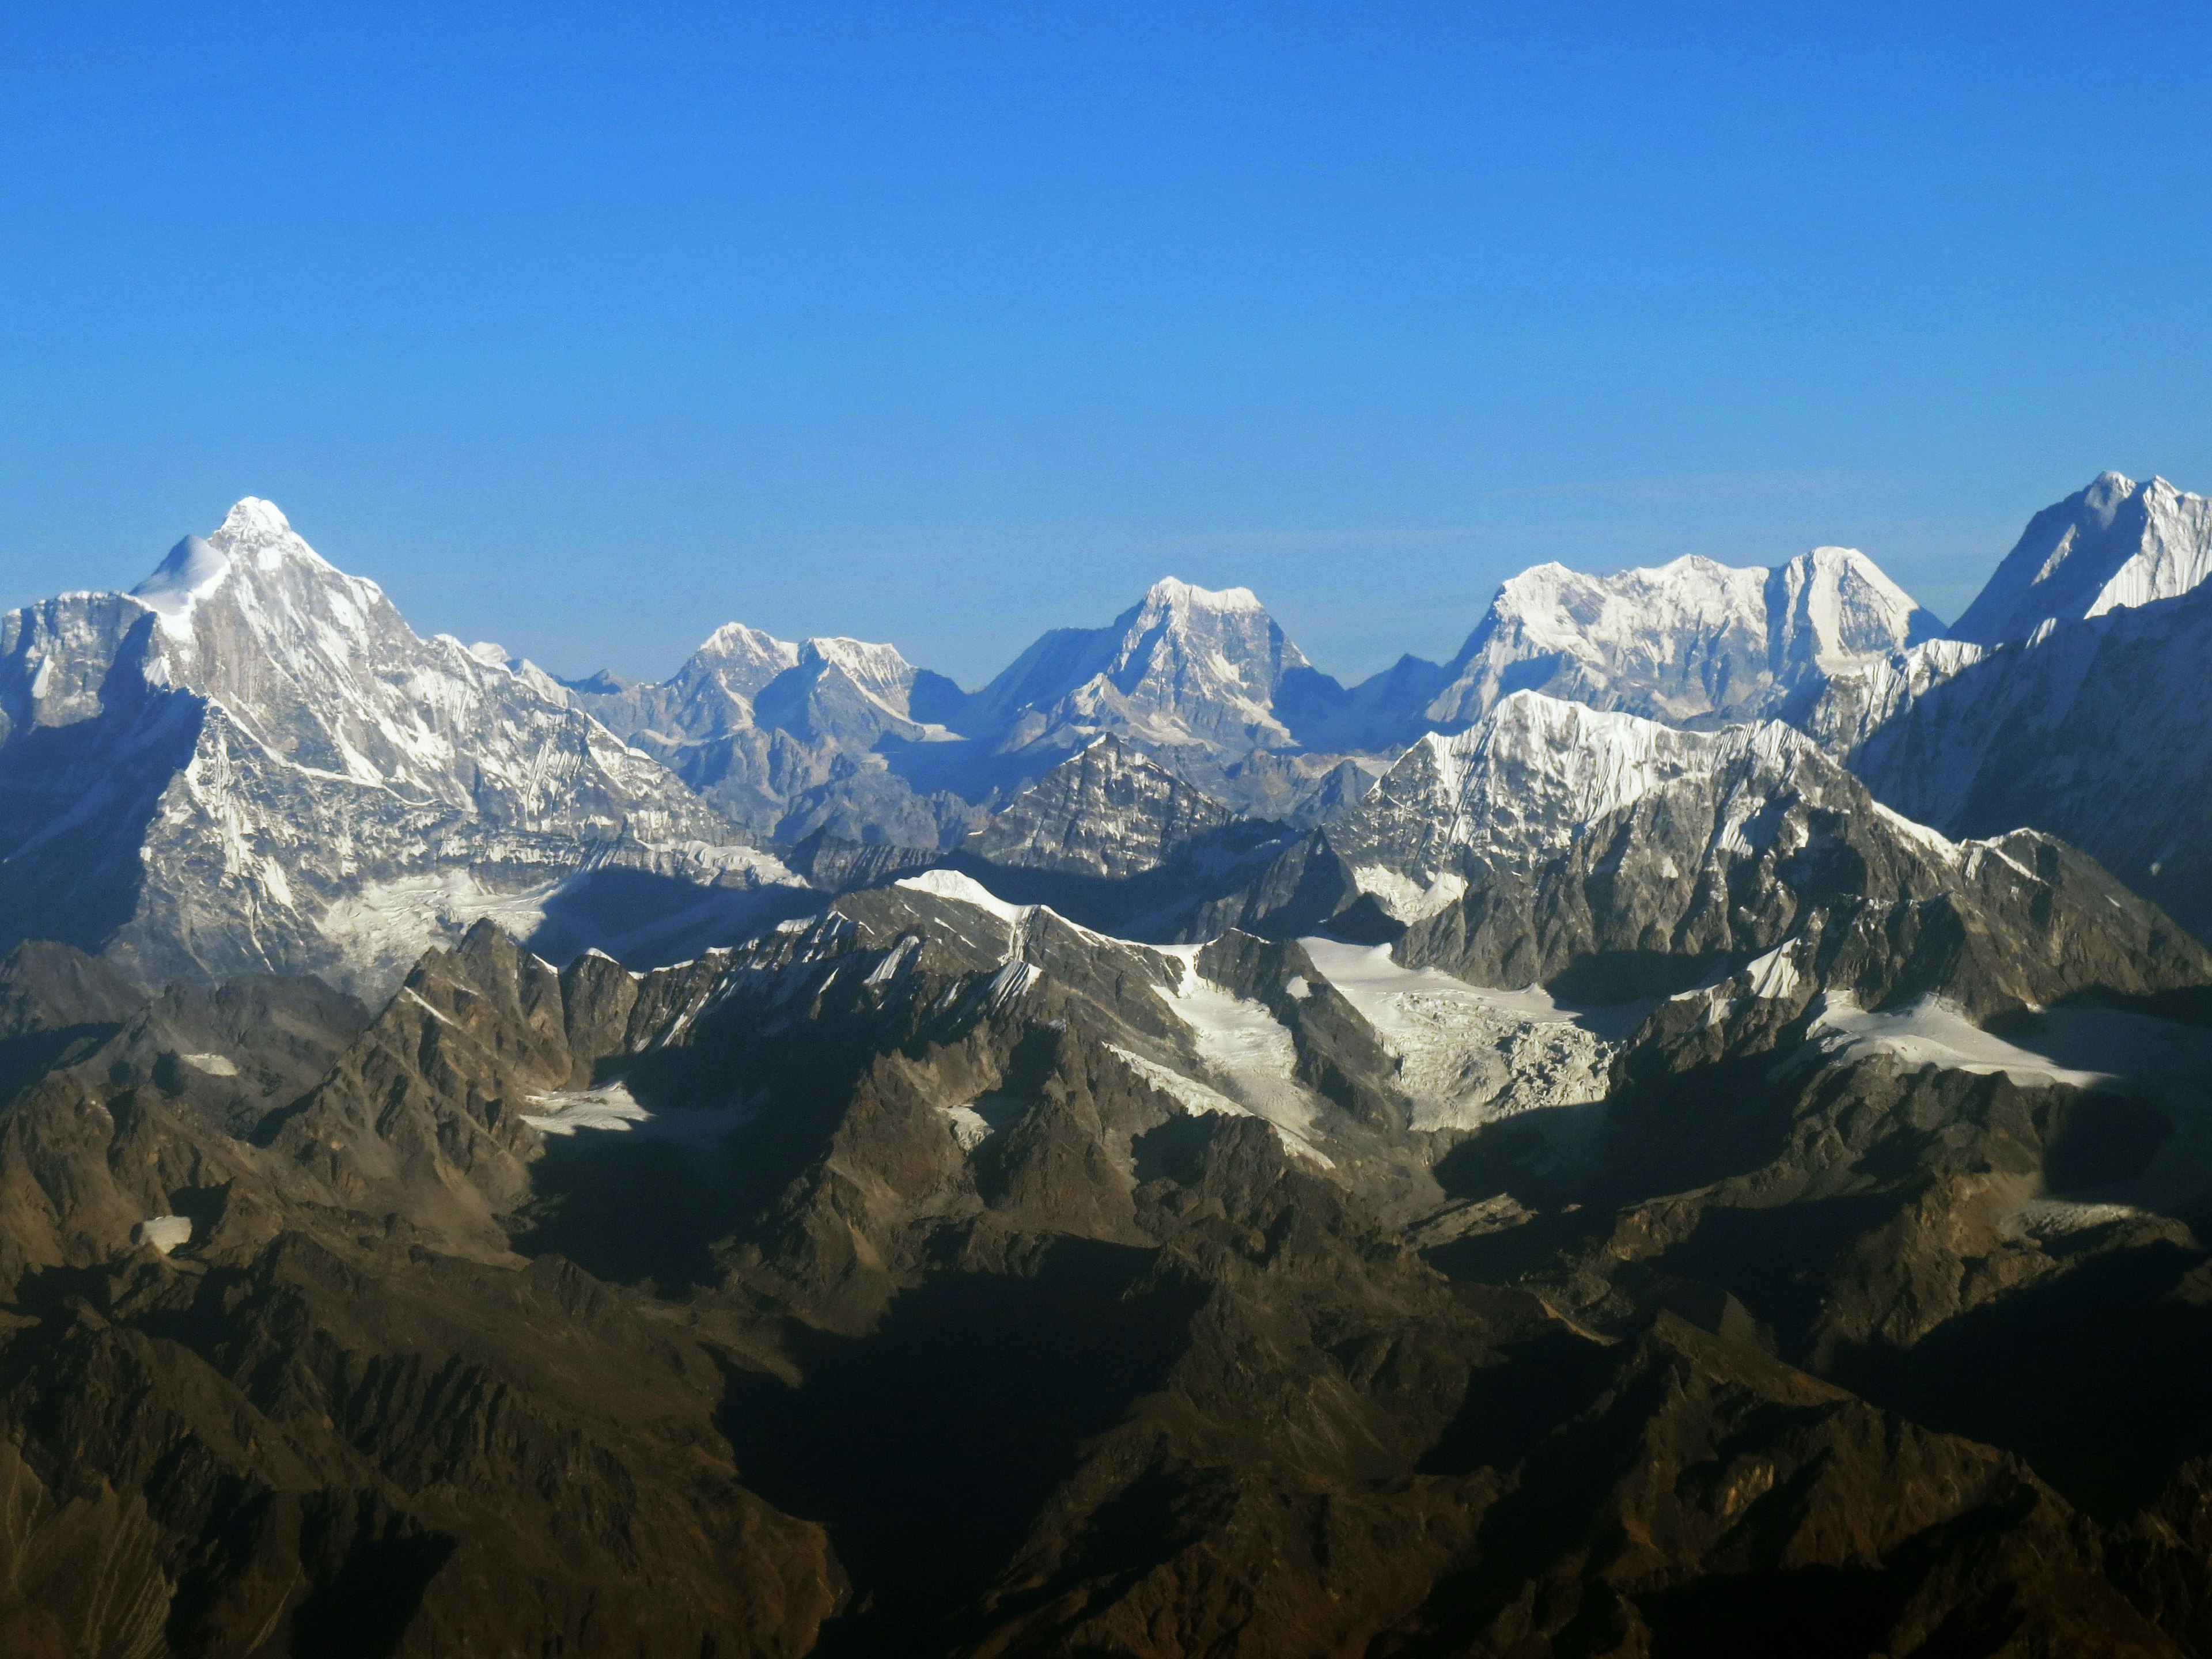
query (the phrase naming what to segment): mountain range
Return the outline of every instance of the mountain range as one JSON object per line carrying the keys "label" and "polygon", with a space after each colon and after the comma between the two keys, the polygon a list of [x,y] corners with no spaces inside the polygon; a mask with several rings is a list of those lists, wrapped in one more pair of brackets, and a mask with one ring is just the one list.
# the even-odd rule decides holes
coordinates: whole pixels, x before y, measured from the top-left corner
{"label": "mountain range", "polygon": [[67,593],[0,620],[0,1650],[29,1656],[1201,1656],[2212,1655],[2212,502],[2110,473],[2035,519],[1948,630],[1858,551],[1825,547],[1752,570],[1695,558],[1602,576],[1541,564],[1504,584],[1456,654],[1344,686],[1311,665],[1252,593],[1164,580],[1105,626],[1052,630],[973,691],[880,644],[720,627],[669,680],[559,679],[496,645],[418,636],[375,586],[325,562],[270,503],[248,498],[129,593]]}

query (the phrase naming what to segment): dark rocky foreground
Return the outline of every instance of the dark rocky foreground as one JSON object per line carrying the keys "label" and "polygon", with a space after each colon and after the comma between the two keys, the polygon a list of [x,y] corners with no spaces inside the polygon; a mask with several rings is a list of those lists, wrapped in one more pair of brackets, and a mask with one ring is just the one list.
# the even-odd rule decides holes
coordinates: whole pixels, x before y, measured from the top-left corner
{"label": "dark rocky foreground", "polygon": [[[740,949],[640,976],[594,953],[554,970],[487,924],[423,961],[376,1015],[309,981],[264,977],[150,998],[65,946],[24,945],[0,976],[0,1651],[27,1656],[876,1655],[1255,1656],[2166,1655],[2212,1653],[2212,1260],[2198,1241],[2212,1175],[2187,1076],[1963,1069],[1826,1030],[1831,994],[1880,1009],[1942,994],[2030,1053],[2078,1025],[2192,1055],[2212,957],[2084,860],[2040,842],[1972,866],[1914,854],[1862,811],[1830,821],[1821,773],[1729,887],[1628,890],[1587,848],[1498,879],[1402,938],[1409,957],[1478,962],[1514,914],[1562,982],[1615,959],[1634,915],[1662,914],[1705,977],[1639,1010],[1599,1103],[1532,1106],[1474,1130],[1418,1130],[1398,1054],[1295,939],[1243,933],[1176,951],[1117,941],[939,875],[860,890]],[[1184,1009],[1227,1007],[1281,1034],[1263,1077]],[[166,1256],[132,1233],[150,1217],[188,1218],[191,1240]]]}

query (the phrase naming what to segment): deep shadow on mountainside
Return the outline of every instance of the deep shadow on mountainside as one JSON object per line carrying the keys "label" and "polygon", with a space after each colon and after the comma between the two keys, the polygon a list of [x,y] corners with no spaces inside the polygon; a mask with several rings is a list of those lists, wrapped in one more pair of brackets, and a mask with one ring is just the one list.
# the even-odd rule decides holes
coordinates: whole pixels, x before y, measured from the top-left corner
{"label": "deep shadow on mountainside", "polygon": [[[1608,1042],[1601,1098],[1457,1121],[1435,1115],[1405,1025],[1459,982],[1317,936],[1147,947],[1005,901],[953,871],[896,877],[699,961],[636,975],[598,952],[554,969],[488,923],[423,958],[375,1013],[310,980],[266,976],[150,997],[68,946],[23,945],[0,972],[9,1099],[0,1113],[0,1534],[5,1650],[27,1655],[1222,1655],[2198,1654],[2212,1650],[2212,1261],[2198,1240],[2212,1169],[2187,1091],[2069,1069],[1972,1071],[1827,1024],[1847,987],[1873,1021],[1948,996],[2025,1055],[2100,1020],[2191,1054],[2202,1028],[2162,1018],[2212,984],[2212,957],[2141,902],[2068,860],[1943,854],[1838,807],[1839,775],[1794,752],[1746,761],[1771,806],[1711,893],[1635,884],[1576,844],[1458,902],[1455,962],[1501,902],[1534,908],[1564,981],[1632,915],[1674,903],[1698,981]],[[1644,812],[1686,822],[1716,786],[1705,772]],[[190,1240],[165,1255],[133,1231],[160,1215],[189,1221]],[[1698,921],[1721,895],[1753,918]]]}

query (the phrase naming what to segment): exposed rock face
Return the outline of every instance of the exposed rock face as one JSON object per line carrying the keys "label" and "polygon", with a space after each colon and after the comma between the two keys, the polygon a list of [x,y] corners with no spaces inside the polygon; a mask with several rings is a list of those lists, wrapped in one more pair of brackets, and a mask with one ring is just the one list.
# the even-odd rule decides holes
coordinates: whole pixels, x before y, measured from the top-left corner
{"label": "exposed rock face", "polygon": [[2064,837],[2087,850],[2136,890],[2154,898],[2201,935],[2212,930],[2212,720],[2201,690],[2212,672],[2212,590],[2199,588],[2180,598],[2042,629],[2032,638],[1992,647],[1941,641],[1838,679],[1802,720],[1808,729],[1897,810],[1956,835],[1988,835],[2025,823]]}
{"label": "exposed rock face", "polygon": [[367,987],[387,987],[431,939],[495,909],[516,924],[578,871],[656,847],[696,866],[701,878],[775,882],[783,874],[662,768],[507,668],[483,662],[452,639],[419,640],[373,583],[342,574],[319,557],[269,503],[246,500],[207,541],[187,538],[134,595],[70,594],[0,618],[0,901],[8,937],[57,936],[97,951],[149,983],[179,974],[312,971]]}
{"label": "exposed rock face", "polygon": [[1101,738],[1018,796],[963,843],[965,851],[994,864],[1120,879],[1157,868],[1186,844],[1236,822],[1236,816],[1115,738]]}
{"label": "exposed rock face", "polygon": [[1951,639],[1986,646],[2027,638],[2045,623],[2070,623],[2178,597],[2199,586],[2212,572],[2212,499],[2181,492],[2160,477],[2142,484],[2109,471],[2081,492],[2038,514],[1974,602],[1948,632]]}
{"label": "exposed rock face", "polygon": [[[312,1087],[234,1138],[156,1087],[61,1073],[0,1117],[0,1260],[20,1321],[0,1336],[16,1627],[45,1642],[95,1620],[106,1642],[321,1651],[340,1628],[392,1655],[512,1645],[522,1582],[531,1639],[577,1651],[1253,1654],[1778,1650],[1810,1612],[1855,1653],[2033,1633],[2055,1651],[2185,1653],[2212,1572],[2160,1516],[2186,1501],[2151,1465],[2118,1510],[2077,1474],[2113,1441],[2060,1442],[1974,1383],[1969,1326],[2176,1238],[2148,1217],[2094,1244],[2039,1190],[2135,1178],[2164,1119],[2080,1088],[1824,1046],[1808,985],[1846,983],[1839,957],[1808,951],[1799,987],[1769,962],[1616,1030],[1615,1097],[1510,1110],[1472,1138],[1423,1130],[1409,1019],[1453,1019],[1446,984],[1343,946],[1240,934],[1166,949],[1105,937],[939,870],[866,889],[738,949],[640,975],[591,954],[556,972],[487,925],[426,959]],[[1721,765],[1685,765],[1615,811],[1692,792],[1711,833],[1749,787],[1839,813],[1834,768],[1767,732]],[[2033,945],[2081,907],[2057,890],[1986,923]],[[125,1565],[138,1597],[94,1609],[76,1562]],[[103,990],[64,957],[46,975],[53,1019]],[[131,1228],[173,1213],[194,1231],[166,1260],[130,1246]],[[1972,950],[1942,957],[1930,988],[1973,1006]],[[1522,846],[1546,869],[1581,845],[1531,830]],[[1917,854],[1967,893],[1932,836]]]}
{"label": "exposed rock face", "polygon": [[1979,1013],[2056,1000],[2094,984],[2134,995],[2191,982],[2208,963],[2196,942],[2070,848],[2027,831],[1980,843],[1954,843],[1876,805],[1864,787],[1802,733],[1778,722],[1697,734],[1521,692],[1461,738],[1424,739],[1361,805],[1291,852],[1256,887],[1206,914],[1267,932],[1335,923],[1396,937],[1402,962],[1439,966],[1480,986],[1546,985],[1601,1002],[1680,989],[1700,976],[1774,951],[1770,968],[1794,988],[1824,984],[1869,1006],[1937,988]]}

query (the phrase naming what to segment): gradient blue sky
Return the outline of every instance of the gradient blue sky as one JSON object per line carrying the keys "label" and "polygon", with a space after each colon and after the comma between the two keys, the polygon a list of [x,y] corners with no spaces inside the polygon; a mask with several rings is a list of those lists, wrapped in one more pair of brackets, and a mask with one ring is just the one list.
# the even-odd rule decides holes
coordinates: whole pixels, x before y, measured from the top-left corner
{"label": "gradient blue sky", "polygon": [[718,622],[896,641],[915,659],[977,684],[1047,625],[1103,622],[1161,574],[1255,587],[1318,664],[1346,678],[1456,647],[1503,575],[1547,557],[1601,570],[1693,552],[1768,564],[1822,540],[1862,545],[1938,611],[1955,615],[2032,512],[2109,466],[2212,489],[2212,9],[2203,6],[1109,5],[606,6],[12,5],[0,21],[0,602],[137,580],[181,532],[208,530],[237,495],[267,495],[337,563],[380,580],[420,629],[498,639],[559,671],[664,674]]}

